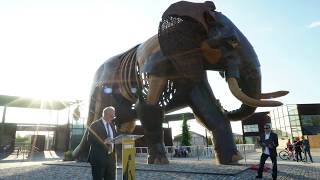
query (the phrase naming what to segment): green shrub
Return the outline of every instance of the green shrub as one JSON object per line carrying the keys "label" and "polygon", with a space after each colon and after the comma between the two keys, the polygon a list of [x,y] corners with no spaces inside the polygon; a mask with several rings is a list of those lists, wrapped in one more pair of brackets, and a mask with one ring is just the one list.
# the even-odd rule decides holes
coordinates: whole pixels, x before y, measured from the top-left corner
{"label": "green shrub", "polygon": [[73,160],[72,156],[72,152],[73,151],[69,150],[65,152],[64,153],[64,157],[63,161],[72,161]]}

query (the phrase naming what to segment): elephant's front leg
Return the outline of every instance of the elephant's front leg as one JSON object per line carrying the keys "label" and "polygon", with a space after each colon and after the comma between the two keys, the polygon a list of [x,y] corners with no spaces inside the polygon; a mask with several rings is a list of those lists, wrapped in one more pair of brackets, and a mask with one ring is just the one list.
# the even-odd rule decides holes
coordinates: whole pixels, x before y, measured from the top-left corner
{"label": "elephant's front leg", "polygon": [[231,164],[235,163],[242,158],[236,147],[233,136],[230,122],[226,118],[223,114],[220,104],[218,103],[213,94],[208,83],[207,82],[203,82],[196,85],[192,90],[190,94],[190,105],[198,119],[205,125],[205,127],[211,131],[213,136],[213,141],[215,149],[216,154],[217,162],[221,164]]}
{"label": "elephant's front leg", "polygon": [[136,109],[138,117],[143,125],[145,133],[145,137],[147,141],[149,148],[148,164],[168,164],[169,162],[166,156],[166,154],[163,137],[162,123],[164,114],[162,109],[159,105],[159,99],[167,83],[167,79],[154,76],[151,75],[149,79],[149,91],[147,97],[146,102],[139,101],[136,105]]}

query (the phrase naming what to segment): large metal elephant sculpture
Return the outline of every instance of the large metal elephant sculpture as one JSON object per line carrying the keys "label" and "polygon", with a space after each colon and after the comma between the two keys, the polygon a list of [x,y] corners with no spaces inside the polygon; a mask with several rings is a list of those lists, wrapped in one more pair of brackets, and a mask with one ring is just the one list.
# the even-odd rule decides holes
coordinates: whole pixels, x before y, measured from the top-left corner
{"label": "large metal elephant sculpture", "polygon": [[[241,120],[253,114],[257,107],[266,107],[279,106],[283,103],[266,99],[287,95],[288,91],[279,91],[271,93],[261,93],[261,82],[260,65],[256,53],[248,40],[232,22],[221,13],[216,11],[213,2],[195,3],[182,1],[171,5],[164,13],[160,22],[158,34],[144,42],[123,53],[109,59],[97,70],[92,87],[88,121],[88,125],[100,117],[103,108],[111,105],[115,107],[117,117],[116,122],[118,130],[122,133],[131,133],[135,126],[135,122],[138,118],[143,125],[150,151],[149,152],[148,163],[164,164],[168,163],[163,142],[162,122],[164,113],[171,112],[189,106],[193,111],[196,117],[212,134],[217,160],[222,164],[233,164],[242,158],[235,145],[230,124],[230,120]],[[206,72],[208,70],[218,71],[226,80],[233,95],[243,103],[239,109],[229,112],[223,109],[215,97],[208,82]],[[87,151],[85,134],[83,139],[73,154],[76,158]]]}

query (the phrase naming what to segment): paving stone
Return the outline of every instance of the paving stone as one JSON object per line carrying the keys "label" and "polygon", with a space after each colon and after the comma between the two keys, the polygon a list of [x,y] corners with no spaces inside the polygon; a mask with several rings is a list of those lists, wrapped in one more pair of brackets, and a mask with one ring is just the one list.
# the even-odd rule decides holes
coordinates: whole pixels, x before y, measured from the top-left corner
{"label": "paving stone", "polygon": [[[162,166],[160,165],[147,165],[145,158],[137,158],[137,163],[136,180],[176,180],[174,179],[182,180],[240,180],[255,179],[257,172],[249,167],[255,164],[258,164],[259,153],[249,155],[245,162],[243,161],[239,161],[244,164],[241,166],[225,166],[215,165],[212,159],[203,159],[199,160],[190,158],[175,158],[171,160],[169,165]],[[92,179],[91,174],[91,166],[87,163],[68,162],[54,161],[32,161],[28,162],[14,161],[6,161],[0,160],[0,180],[66,180],[88,180]],[[320,166],[318,153],[315,157],[316,163],[311,163],[287,161],[278,160],[278,180],[315,180],[320,179]],[[268,172],[264,172],[263,179],[271,179],[271,170]],[[118,169],[118,179],[121,179],[121,169]],[[270,166],[270,161],[268,160],[266,164]]]}

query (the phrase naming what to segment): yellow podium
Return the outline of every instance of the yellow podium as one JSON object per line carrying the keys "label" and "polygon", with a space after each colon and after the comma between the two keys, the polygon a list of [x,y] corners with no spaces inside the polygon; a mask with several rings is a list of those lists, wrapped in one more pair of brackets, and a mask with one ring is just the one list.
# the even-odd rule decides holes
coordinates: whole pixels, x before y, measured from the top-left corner
{"label": "yellow podium", "polygon": [[115,145],[116,144],[122,144],[122,180],[135,180],[136,171],[135,164],[135,158],[136,154],[135,145],[135,140],[139,138],[143,137],[143,135],[120,135],[114,138]]}

